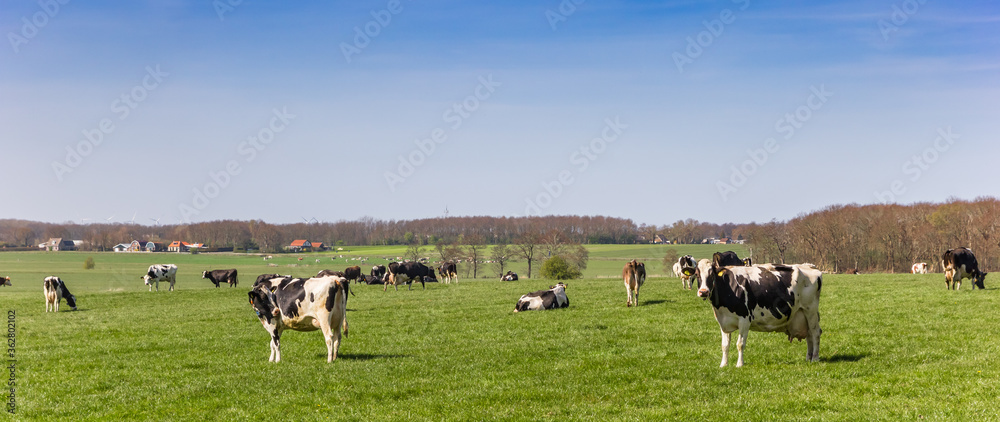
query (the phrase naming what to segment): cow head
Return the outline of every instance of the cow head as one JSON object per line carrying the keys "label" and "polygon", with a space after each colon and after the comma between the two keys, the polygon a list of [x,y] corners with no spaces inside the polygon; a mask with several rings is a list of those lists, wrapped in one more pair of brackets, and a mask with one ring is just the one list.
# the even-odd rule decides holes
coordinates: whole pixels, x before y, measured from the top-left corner
{"label": "cow head", "polygon": [[203,271],[203,275],[202,277],[203,279],[208,278],[208,271]]}
{"label": "cow head", "polygon": [[974,283],[974,287],[975,286],[981,289],[985,289],[984,284],[985,277],[989,274],[988,273],[980,271],[976,271],[978,272],[973,276]]}
{"label": "cow head", "polygon": [[559,283],[555,284],[557,285],[550,286],[550,289],[555,289],[559,288],[560,289],[564,289],[569,286],[561,282]]}
{"label": "cow head", "polygon": [[697,293],[698,297],[706,299],[710,296],[711,292],[714,288],[716,281],[725,275],[726,268],[720,265],[717,259],[713,261],[702,259],[698,264],[695,274],[699,281],[699,287]]}
{"label": "cow head", "polygon": [[7,277],[0,277],[0,286],[12,286],[12,284],[9,276],[5,276]]}
{"label": "cow head", "polygon": [[269,330],[275,327],[276,323],[274,318],[280,316],[280,310],[277,305],[274,296],[273,291],[269,289],[267,285],[259,285],[248,292],[249,302],[252,308],[255,312],[263,325]]}

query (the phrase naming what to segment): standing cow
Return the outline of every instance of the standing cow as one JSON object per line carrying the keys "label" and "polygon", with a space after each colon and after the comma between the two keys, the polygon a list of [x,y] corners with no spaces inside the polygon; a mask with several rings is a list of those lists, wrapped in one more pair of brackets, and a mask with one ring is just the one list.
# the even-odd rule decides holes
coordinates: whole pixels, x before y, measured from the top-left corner
{"label": "standing cow", "polygon": [[361,275],[362,275],[360,266],[353,266],[345,268],[343,277],[347,279],[348,282],[353,281],[357,282],[361,280]]}
{"label": "standing cow", "polygon": [[442,263],[439,267],[438,270],[440,277],[444,279],[445,284],[449,284],[453,280],[458,284],[457,269],[457,265],[453,262],[450,261]]}
{"label": "standing cow", "polygon": [[154,264],[149,267],[146,275],[140,277],[149,288],[149,291],[153,291],[153,286],[156,285],[156,291],[158,291],[158,283],[162,281],[165,282],[169,282],[169,291],[173,291],[176,278],[177,266],[173,264]]}
{"label": "standing cow", "polygon": [[976,257],[969,248],[962,247],[955,249],[951,249],[945,252],[942,256],[942,267],[945,271],[946,285],[948,289],[960,290],[961,282],[963,278],[969,278],[973,283],[973,291],[977,287],[984,290],[984,280],[988,273],[980,271]]}
{"label": "standing cow", "polygon": [[379,278],[380,279],[385,276],[387,270],[385,265],[374,265],[371,270],[370,275],[373,277]]}
{"label": "standing cow", "polygon": [[686,255],[679,258],[677,263],[673,264],[673,270],[676,275],[680,277],[682,281],[682,287],[686,290],[690,290],[694,283],[693,281],[695,273],[697,267],[697,263],[691,255]]}
{"label": "standing cow", "polygon": [[231,288],[238,284],[238,271],[235,269],[227,269],[225,270],[209,270],[203,272],[203,279],[207,279],[214,284],[216,288],[220,287],[220,283],[228,283]]}
{"label": "standing cow", "polygon": [[560,308],[565,308],[569,306],[569,302],[565,292],[566,285],[560,282],[556,285],[551,287],[547,290],[541,290],[526,294],[520,297],[515,307],[514,312],[537,310],[544,310]]}
{"label": "standing cow", "polygon": [[914,263],[911,268],[911,274],[927,274],[928,272],[928,264],[923,262],[919,263]]}
{"label": "standing cow", "polygon": [[640,287],[644,284],[646,274],[644,264],[633,259],[627,263],[623,269],[622,275],[624,284],[627,290],[627,306],[630,307],[634,304],[638,307],[638,295]]}
{"label": "standing cow", "polygon": [[412,290],[412,284],[414,280],[420,281],[424,289],[426,289],[425,283],[429,280],[436,281],[434,270],[418,262],[407,262],[403,263],[393,263],[389,265],[387,277],[383,287],[385,292],[389,284],[393,285],[394,289],[398,291],[397,285],[404,281],[408,286],[408,290]]}
{"label": "standing cow", "polygon": [[749,330],[787,333],[789,339],[807,339],[807,360],[819,361],[820,328],[818,306],[822,281],[822,273],[811,266],[796,265],[722,266],[717,257],[713,262],[700,261],[698,270],[701,283],[696,295],[704,299],[710,299],[722,336],[722,357],[720,368],[727,365],[731,332],[739,330],[737,343],[738,355],[737,368],[744,364],[744,350]]}
{"label": "standing cow", "polygon": [[321,330],[328,349],[328,362],[335,360],[341,343],[341,327],[345,338],[348,334],[348,326],[346,318],[348,283],[344,278],[332,276],[328,277],[304,279],[293,278],[271,279],[276,284],[261,283],[248,292],[249,302],[263,326],[271,336],[269,362],[281,362],[280,339],[284,330],[307,331]]}
{"label": "standing cow", "polygon": [[65,284],[59,277],[54,276],[50,276],[43,279],[43,290],[46,301],[46,312],[58,312],[60,303],[62,299],[66,299],[67,304],[73,310],[77,310],[76,301],[75,296],[70,293]]}

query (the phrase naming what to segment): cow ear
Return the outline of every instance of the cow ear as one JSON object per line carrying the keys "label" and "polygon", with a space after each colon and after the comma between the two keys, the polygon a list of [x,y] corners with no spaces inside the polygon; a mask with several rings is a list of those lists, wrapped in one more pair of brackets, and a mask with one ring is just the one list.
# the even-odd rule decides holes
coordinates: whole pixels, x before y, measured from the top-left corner
{"label": "cow ear", "polygon": [[254,303],[254,296],[252,291],[250,291],[251,292],[248,292],[249,302],[252,306]]}
{"label": "cow ear", "polygon": [[724,269],[722,270],[717,273],[718,277],[724,277],[725,273],[725,271]]}
{"label": "cow ear", "polygon": [[272,316],[276,317],[280,315],[280,311],[277,307],[272,310]]}

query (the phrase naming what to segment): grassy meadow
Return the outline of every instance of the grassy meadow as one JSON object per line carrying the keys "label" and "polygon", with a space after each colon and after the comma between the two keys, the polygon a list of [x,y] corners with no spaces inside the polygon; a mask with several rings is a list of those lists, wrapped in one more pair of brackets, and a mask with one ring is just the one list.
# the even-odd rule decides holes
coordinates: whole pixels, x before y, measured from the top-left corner
{"label": "grassy meadow", "polygon": [[[268,363],[268,337],[248,305],[246,293],[257,274],[273,272],[305,276],[324,268],[342,269],[351,257],[369,256],[368,264],[402,253],[402,249],[353,247],[347,252],[275,256],[270,267],[257,255],[208,254],[0,253],[0,275],[10,275],[14,286],[0,288],[0,312],[16,311],[16,415],[0,412],[0,420],[594,420],[1000,420],[1000,344],[997,340],[1000,294],[989,277],[986,291],[946,291],[942,274],[825,275],[820,309],[823,332],[819,363],[807,363],[805,342],[789,343],[783,334],[751,332],[747,346],[745,368],[735,368],[735,337],[729,367],[720,368],[720,334],[709,304],[683,289],[678,278],[650,277],[640,292],[640,306],[626,309],[624,285],[614,277],[627,258],[646,259],[650,274],[663,274],[659,262],[668,247],[641,245],[591,246],[591,261],[583,279],[568,281],[569,308],[542,312],[511,313],[519,295],[549,286],[549,280],[503,282],[487,279],[384,292],[379,286],[356,285],[348,302],[350,331],[335,362],[327,364],[325,345],[319,332],[286,332],[282,340],[282,363]],[[80,310],[45,314],[41,283],[45,275],[60,275],[77,298]],[[139,278],[151,263],[176,263],[180,268],[175,292],[149,292]],[[218,289],[199,277],[203,269],[236,267],[241,273],[240,287]],[[705,257],[719,246],[676,246],[679,253]],[[98,267],[84,271],[83,260],[93,255]]]}

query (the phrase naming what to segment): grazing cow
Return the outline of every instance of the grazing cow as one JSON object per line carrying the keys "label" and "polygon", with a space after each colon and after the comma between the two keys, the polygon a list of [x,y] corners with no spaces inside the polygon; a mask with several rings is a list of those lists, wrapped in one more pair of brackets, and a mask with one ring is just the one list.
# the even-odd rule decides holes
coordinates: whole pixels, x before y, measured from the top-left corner
{"label": "grazing cow", "polygon": [[355,281],[357,282],[361,280],[361,270],[360,266],[352,266],[346,268],[343,273],[343,277],[349,281]]}
{"label": "grazing cow", "polygon": [[505,275],[501,277],[501,281],[517,281],[518,279],[518,275],[512,271],[508,271]]}
{"label": "grazing cow", "polygon": [[690,290],[693,284],[693,280],[697,267],[697,263],[691,255],[686,255],[678,259],[678,262],[674,264],[674,268],[673,269],[676,275],[680,276],[682,283],[682,287],[687,290]]}
{"label": "grazing cow", "polygon": [[346,277],[345,276],[344,272],[326,269],[318,272],[316,276],[317,278],[329,276],[344,277]]}
{"label": "grazing cow", "polygon": [[860,273],[860,271],[858,269],[854,268],[848,268],[844,273],[844,274],[859,275]]}
{"label": "grazing cow", "polygon": [[698,297],[710,299],[722,336],[722,358],[720,367],[726,366],[731,333],[739,330],[737,345],[739,355],[736,367],[741,367],[744,363],[743,355],[749,330],[767,332],[785,332],[789,339],[807,339],[807,360],[819,361],[820,330],[818,306],[823,274],[810,266],[794,265],[722,266],[717,257],[711,262],[701,262],[698,269],[700,282]]}
{"label": "grazing cow", "polygon": [[269,362],[281,362],[280,341],[282,332],[286,330],[305,331],[321,330],[328,348],[328,362],[335,360],[341,341],[341,327],[345,338],[348,334],[348,324],[346,318],[346,307],[349,284],[343,277],[326,277],[305,279],[297,278],[283,278],[274,287],[263,284],[255,286],[248,294],[250,304],[264,327],[271,336]]}
{"label": "grazing cow", "polygon": [[725,252],[716,252],[713,256],[713,262],[719,262],[721,266],[748,266],[744,261],[740,259],[736,253],[732,251],[727,251]]}
{"label": "grazing cow", "polygon": [[203,279],[209,279],[217,288],[220,287],[220,283],[228,283],[232,288],[238,284],[238,271],[235,269],[228,269],[226,270],[211,270],[203,272]]}
{"label": "grazing cow", "polygon": [[744,258],[743,261],[744,266],[753,266],[752,258],[750,257],[746,257],[748,258]]}
{"label": "grazing cow", "polygon": [[7,277],[0,277],[0,287],[5,286],[12,286],[12,284],[9,276],[5,276]]}
{"label": "grazing cow", "polygon": [[961,282],[963,278],[969,278],[973,283],[973,291],[977,287],[984,289],[984,280],[988,273],[980,271],[976,257],[969,248],[962,247],[955,249],[950,249],[942,255],[942,268],[944,268],[947,288],[950,289],[960,290]]}
{"label": "grazing cow", "polygon": [[386,271],[386,266],[382,265],[376,265],[372,267],[370,274],[373,277],[381,278],[385,276],[387,269]]}
{"label": "grazing cow", "polygon": [[445,283],[448,284],[453,280],[457,283],[458,282],[457,271],[457,265],[453,262],[450,261],[443,263],[438,267],[438,271],[441,278],[443,278]]}
{"label": "grazing cow", "polygon": [[67,304],[73,310],[77,310],[76,300],[74,295],[69,292],[64,283],[59,277],[53,276],[44,278],[43,289],[46,301],[46,312],[58,312],[60,303],[62,299],[66,299]]}
{"label": "grazing cow", "polygon": [[526,294],[520,297],[515,307],[514,312],[537,310],[545,310],[559,308],[565,308],[569,306],[569,302],[565,292],[566,285],[561,282],[554,286],[550,286],[548,290],[541,290]]}
{"label": "grazing cow", "polygon": [[153,286],[156,285],[156,291],[158,291],[158,284],[160,281],[169,282],[169,291],[173,291],[176,278],[177,266],[173,264],[154,264],[149,267],[146,275],[141,277],[149,288],[149,291],[153,291]]}
{"label": "grazing cow", "polygon": [[386,291],[389,284],[393,285],[394,289],[398,291],[397,285],[404,281],[408,284],[408,289],[412,291],[412,286],[413,280],[417,280],[421,282],[423,288],[425,289],[426,278],[436,281],[434,270],[418,262],[407,262],[403,263],[392,263],[397,265],[390,264],[388,270],[388,276],[384,284],[384,291]]}
{"label": "grazing cow", "polygon": [[639,289],[644,283],[646,275],[644,264],[633,259],[624,266],[622,274],[624,284],[627,290],[627,306],[630,307],[634,304],[638,307],[638,297]]}
{"label": "grazing cow", "polygon": [[919,263],[914,263],[911,268],[911,274],[927,274],[928,272],[928,264],[923,262]]}

